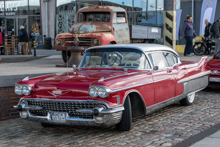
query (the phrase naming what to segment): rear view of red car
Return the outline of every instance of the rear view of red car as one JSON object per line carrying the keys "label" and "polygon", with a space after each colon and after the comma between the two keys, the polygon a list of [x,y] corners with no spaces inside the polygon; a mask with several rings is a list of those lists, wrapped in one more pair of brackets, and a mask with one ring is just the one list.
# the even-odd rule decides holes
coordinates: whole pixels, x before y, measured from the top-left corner
{"label": "rear view of red car", "polygon": [[219,52],[213,56],[213,59],[209,60],[208,63],[207,67],[210,71],[211,69],[211,73],[209,77],[209,83],[208,87],[216,87],[220,88],[220,52]]}

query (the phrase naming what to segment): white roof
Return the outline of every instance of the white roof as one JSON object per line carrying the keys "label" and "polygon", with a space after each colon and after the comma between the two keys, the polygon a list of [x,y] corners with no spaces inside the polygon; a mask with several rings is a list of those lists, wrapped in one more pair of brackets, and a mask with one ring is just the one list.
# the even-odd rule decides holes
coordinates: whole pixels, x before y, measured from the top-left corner
{"label": "white roof", "polygon": [[87,49],[88,51],[88,49],[99,48],[116,48],[120,47],[127,48],[131,48],[138,49],[144,52],[155,51],[162,51],[160,50],[166,51],[170,51],[174,53],[178,56],[179,56],[177,52],[171,48],[167,46],[158,44],[154,44],[142,43],[138,43],[134,44],[120,44],[106,45],[91,47]]}
{"label": "white roof", "polygon": [[88,7],[84,7],[79,10],[80,11],[82,11],[83,9],[83,11],[88,9],[88,13],[90,11],[99,11],[99,9],[104,10],[102,9],[110,10],[114,12],[125,12],[125,9],[121,7],[115,6],[86,6]]}

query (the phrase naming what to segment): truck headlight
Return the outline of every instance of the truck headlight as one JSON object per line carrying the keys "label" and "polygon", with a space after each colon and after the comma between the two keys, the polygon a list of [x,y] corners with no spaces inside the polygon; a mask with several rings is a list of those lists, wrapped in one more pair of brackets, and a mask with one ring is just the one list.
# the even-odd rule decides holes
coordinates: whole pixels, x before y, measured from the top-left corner
{"label": "truck headlight", "polygon": [[21,84],[15,84],[15,90],[14,90],[16,94],[20,95],[24,94],[25,95],[29,95],[32,89],[30,86]]}
{"label": "truck headlight", "polygon": [[89,93],[91,97],[97,97],[98,96],[98,92],[96,87],[90,87],[89,89]]}
{"label": "truck headlight", "polygon": [[94,45],[100,45],[101,44],[100,40],[96,38],[94,41]]}
{"label": "truck headlight", "polygon": [[16,84],[15,86],[15,90],[14,90],[16,94],[21,95],[22,95],[22,87],[23,89],[22,85]]}
{"label": "truck headlight", "polygon": [[62,41],[61,39],[57,39],[56,42],[57,45],[61,45]]}
{"label": "truck headlight", "polygon": [[108,96],[110,92],[110,89],[104,86],[94,85],[95,86],[91,86],[89,89],[89,92],[90,96],[95,97],[100,96],[98,97],[104,98]]}

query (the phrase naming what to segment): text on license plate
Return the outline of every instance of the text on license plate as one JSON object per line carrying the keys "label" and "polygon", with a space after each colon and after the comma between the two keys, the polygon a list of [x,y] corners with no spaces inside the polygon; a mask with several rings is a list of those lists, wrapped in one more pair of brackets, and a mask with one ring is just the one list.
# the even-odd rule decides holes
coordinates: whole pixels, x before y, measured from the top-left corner
{"label": "text on license plate", "polygon": [[52,121],[61,123],[65,123],[66,121],[66,113],[56,112],[51,112],[51,117]]}
{"label": "text on license plate", "polygon": [[211,77],[210,76],[209,81],[214,82],[220,82],[220,78],[215,78]]}

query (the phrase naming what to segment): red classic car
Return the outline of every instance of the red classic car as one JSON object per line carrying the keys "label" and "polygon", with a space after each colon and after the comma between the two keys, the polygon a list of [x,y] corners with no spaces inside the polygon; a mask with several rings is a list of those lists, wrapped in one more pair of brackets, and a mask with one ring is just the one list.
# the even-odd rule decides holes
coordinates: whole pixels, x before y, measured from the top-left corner
{"label": "red classic car", "polygon": [[213,56],[213,59],[209,60],[207,65],[207,69],[211,70],[211,73],[209,77],[209,83],[208,87],[220,87],[220,52],[219,52]]}
{"label": "red classic car", "polygon": [[14,107],[18,109],[21,117],[25,119],[41,122],[44,127],[56,124],[83,125],[102,126],[107,126],[116,125],[117,129],[125,131],[131,129],[132,123],[132,117],[149,113],[172,103],[179,101],[181,105],[189,105],[193,103],[196,92],[205,88],[208,84],[208,78],[210,71],[206,69],[207,63],[207,57],[202,57],[198,63],[187,62],[181,63],[178,54],[170,48],[162,45],[150,44],[126,44],[124,45],[111,45],[94,47],[87,49],[81,62],[78,68],[70,72],[54,74],[30,79],[26,78],[20,81],[15,84],[15,93],[22,96],[19,103]]}

